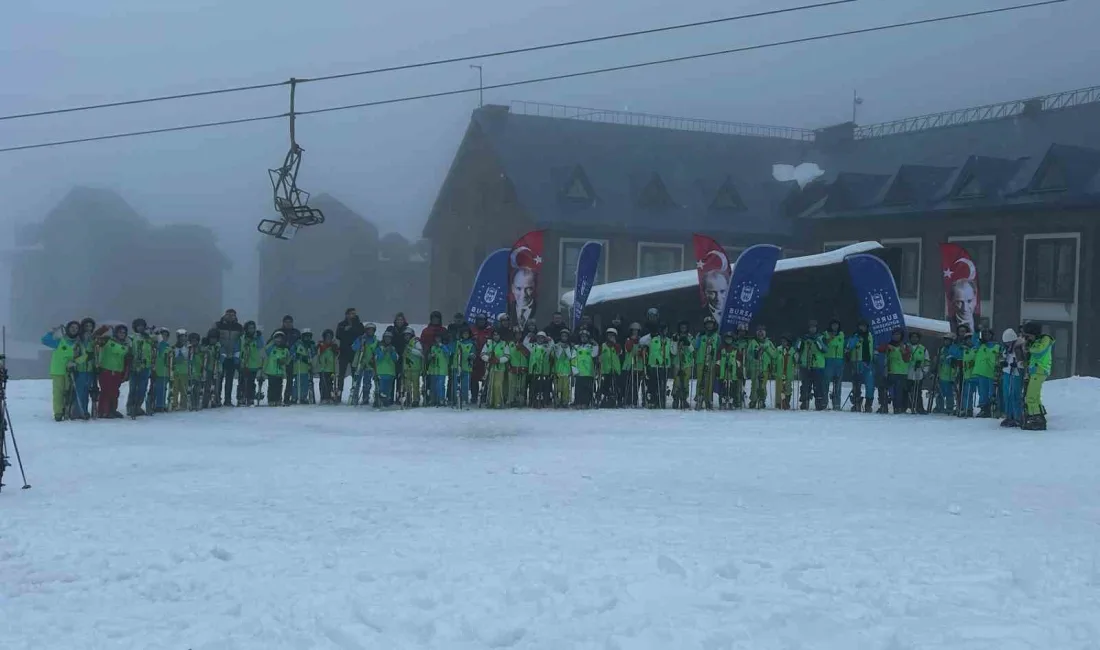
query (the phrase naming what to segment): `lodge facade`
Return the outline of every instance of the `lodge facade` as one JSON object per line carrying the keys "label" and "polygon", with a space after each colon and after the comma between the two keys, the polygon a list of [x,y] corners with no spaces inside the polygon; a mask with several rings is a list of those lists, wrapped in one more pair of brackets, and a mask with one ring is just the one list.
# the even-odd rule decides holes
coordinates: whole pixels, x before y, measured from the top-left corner
{"label": "lodge facade", "polygon": [[[779,243],[788,256],[828,250],[856,241],[876,240],[901,250],[902,264],[897,282],[907,313],[941,318],[945,311],[938,242],[955,241],[967,248],[979,269],[983,322],[998,331],[1036,320],[1059,341],[1054,360],[1054,375],[1100,374],[1100,349],[1090,343],[1094,324],[1100,322],[1100,264],[1095,255],[1100,238],[1100,87],[1039,98],[865,127],[846,124],[817,131],[695,121],[527,105],[487,106],[475,112],[423,232],[432,247],[430,303],[437,309],[461,310],[483,256],[534,228],[546,229],[538,312],[545,317],[562,293],[571,289],[578,250],[589,239],[604,242],[605,256],[596,282],[624,280],[693,268],[691,233],[702,232],[725,244],[732,256],[753,243]],[[814,163],[825,173],[809,184],[775,180],[772,165]]]}

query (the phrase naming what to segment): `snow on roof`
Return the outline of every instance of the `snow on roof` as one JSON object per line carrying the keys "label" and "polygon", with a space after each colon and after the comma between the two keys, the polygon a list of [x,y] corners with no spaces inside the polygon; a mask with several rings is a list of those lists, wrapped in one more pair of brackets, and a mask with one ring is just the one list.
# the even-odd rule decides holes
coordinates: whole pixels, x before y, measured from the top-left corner
{"label": "snow on roof", "polygon": [[934,319],[905,314],[905,323],[907,328],[921,330],[927,332],[943,334],[951,334],[951,329],[950,324],[944,320]]}
{"label": "snow on roof", "polygon": [[[587,302],[589,306],[605,302],[698,286],[698,275],[695,269],[673,273],[597,285],[592,288]],[[775,268],[776,272],[839,264],[849,255],[867,252],[883,248],[879,242],[861,242],[823,253],[778,260]],[[562,307],[571,307],[573,302],[573,291],[568,291],[561,298]]]}

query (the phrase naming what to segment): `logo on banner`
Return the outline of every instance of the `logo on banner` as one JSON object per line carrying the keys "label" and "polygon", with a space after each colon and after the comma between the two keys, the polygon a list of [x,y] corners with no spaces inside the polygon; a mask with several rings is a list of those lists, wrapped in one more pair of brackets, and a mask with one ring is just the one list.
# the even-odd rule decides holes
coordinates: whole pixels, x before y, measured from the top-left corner
{"label": "logo on banner", "polygon": [[492,303],[496,302],[498,296],[499,288],[491,285],[486,287],[485,291],[483,295],[483,303]]}
{"label": "logo on banner", "polygon": [[741,287],[741,301],[744,303],[751,303],[754,296],[756,290],[756,286],[751,283],[747,283]]}
{"label": "logo on banner", "polygon": [[886,300],[881,292],[877,292],[870,295],[873,308],[877,311],[882,311],[886,306]]}

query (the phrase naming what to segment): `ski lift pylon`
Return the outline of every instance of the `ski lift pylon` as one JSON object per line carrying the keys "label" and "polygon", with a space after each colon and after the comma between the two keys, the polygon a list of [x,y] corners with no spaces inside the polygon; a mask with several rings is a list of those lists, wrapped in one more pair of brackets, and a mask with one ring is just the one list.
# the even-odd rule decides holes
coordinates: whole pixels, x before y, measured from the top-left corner
{"label": "ski lift pylon", "polygon": [[268,170],[273,189],[273,200],[276,211],[280,216],[280,220],[264,219],[259,222],[257,229],[260,233],[280,239],[288,239],[300,228],[321,224],[325,219],[320,209],[308,207],[309,193],[297,187],[297,175],[300,167],[303,150],[296,141],[295,128],[295,96],[297,79],[289,79],[290,90],[290,107],[289,114],[290,147],[281,167]]}

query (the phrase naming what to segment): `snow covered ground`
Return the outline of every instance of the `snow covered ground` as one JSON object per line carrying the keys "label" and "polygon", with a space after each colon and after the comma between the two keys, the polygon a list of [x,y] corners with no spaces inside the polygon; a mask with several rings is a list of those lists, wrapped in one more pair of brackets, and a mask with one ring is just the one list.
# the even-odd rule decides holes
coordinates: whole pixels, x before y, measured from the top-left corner
{"label": "snow covered ground", "polygon": [[157,649],[637,649],[1094,649],[1100,646],[1100,380],[1076,379],[1048,384],[1051,430],[1042,434],[1000,429],[991,421],[931,417],[789,412],[687,414],[637,411],[571,413],[411,411],[378,413],[344,407],[222,410],[124,421],[55,423],[49,418],[46,382],[11,382],[10,408],[32,489],[23,492],[15,466],[0,497],[0,645],[4,650],[112,648]]}

